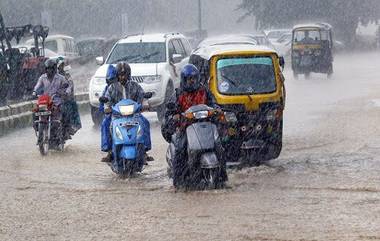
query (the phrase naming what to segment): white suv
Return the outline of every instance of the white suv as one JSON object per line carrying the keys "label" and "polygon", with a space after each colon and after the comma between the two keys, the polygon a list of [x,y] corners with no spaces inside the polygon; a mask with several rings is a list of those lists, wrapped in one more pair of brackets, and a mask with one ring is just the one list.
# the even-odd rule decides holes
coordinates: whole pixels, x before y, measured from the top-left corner
{"label": "white suv", "polygon": [[89,96],[92,118],[95,124],[99,124],[103,115],[98,110],[99,104],[98,99],[106,86],[105,78],[107,69],[110,64],[116,65],[119,61],[125,61],[129,63],[131,67],[132,80],[139,83],[145,92],[153,92],[153,96],[149,101],[150,107],[157,112],[158,119],[161,121],[164,115],[165,104],[173,93],[175,88],[179,87],[180,79],[180,71],[186,61],[192,50],[188,41],[183,35],[176,33],[171,33],[167,34],[155,34],[133,35],[128,36],[118,41],[113,47],[105,62],[102,57],[97,57],[97,63],[101,65],[94,75],[91,79],[89,89]]}

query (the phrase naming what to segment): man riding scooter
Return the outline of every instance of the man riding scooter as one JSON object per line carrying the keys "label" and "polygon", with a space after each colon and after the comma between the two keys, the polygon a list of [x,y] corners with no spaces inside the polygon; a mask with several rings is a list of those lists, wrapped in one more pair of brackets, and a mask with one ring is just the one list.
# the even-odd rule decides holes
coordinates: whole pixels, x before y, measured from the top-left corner
{"label": "man riding scooter", "polygon": [[[142,105],[144,98],[144,92],[139,84],[131,80],[131,69],[128,63],[124,62],[119,62],[116,67],[118,81],[111,83],[106,92],[103,98],[100,98],[101,102],[105,102],[104,109],[104,113],[111,113],[111,107],[116,104],[123,99],[130,99]],[[148,120],[142,115],[140,116],[141,125],[144,131],[144,139],[145,151],[151,150],[151,146],[150,125]],[[107,157],[102,159],[103,162],[111,162],[112,159],[111,148],[112,145],[111,140],[108,147],[108,153]],[[145,161],[153,161],[153,158],[147,155],[146,154]]]}
{"label": "man riding scooter", "polygon": [[[165,120],[161,128],[162,134],[165,140],[170,143],[173,137],[175,140],[175,152],[173,162],[173,182],[174,186],[181,185],[182,176],[187,167],[186,166],[186,160],[187,141],[185,129],[181,128],[181,114],[193,106],[203,104],[207,105],[216,109],[221,112],[220,108],[216,104],[214,96],[209,92],[207,88],[201,85],[199,71],[193,64],[189,64],[184,66],[181,72],[181,77],[180,88],[176,89],[175,93],[171,98],[167,105],[165,116]],[[218,159],[223,160],[222,156],[223,148],[220,142],[216,143],[216,152]],[[227,174],[223,173],[225,181],[227,180]],[[171,106],[170,109],[167,107]]]}

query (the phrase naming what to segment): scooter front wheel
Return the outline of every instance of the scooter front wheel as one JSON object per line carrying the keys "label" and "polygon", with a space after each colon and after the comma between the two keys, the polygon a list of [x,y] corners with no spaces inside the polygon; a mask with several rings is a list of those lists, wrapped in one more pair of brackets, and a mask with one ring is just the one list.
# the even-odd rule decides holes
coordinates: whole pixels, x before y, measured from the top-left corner
{"label": "scooter front wheel", "polygon": [[223,186],[223,182],[221,179],[221,169],[219,168],[214,168],[210,169],[203,169],[203,181],[205,182],[206,186],[206,188],[213,189],[218,189],[222,187]]}

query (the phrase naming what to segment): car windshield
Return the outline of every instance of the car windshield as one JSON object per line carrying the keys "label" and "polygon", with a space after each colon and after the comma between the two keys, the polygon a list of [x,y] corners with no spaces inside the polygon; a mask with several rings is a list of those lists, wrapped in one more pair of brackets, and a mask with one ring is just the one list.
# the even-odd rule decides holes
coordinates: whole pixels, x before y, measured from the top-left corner
{"label": "car windshield", "polygon": [[127,43],[117,44],[110,55],[107,61],[107,64],[114,64],[121,61],[126,61],[130,63],[158,63],[166,61],[166,52],[165,43],[159,42],[147,42],[145,43]]}
{"label": "car windshield", "polygon": [[294,34],[294,40],[295,42],[308,43],[319,42],[321,39],[321,35],[319,30],[296,30]]}
{"label": "car windshield", "polygon": [[57,41],[46,41],[44,44],[44,46],[45,48],[50,50],[54,52],[57,52],[58,50]]}
{"label": "car windshield", "polygon": [[217,67],[218,89],[221,94],[233,95],[244,94],[256,94],[271,93],[276,91],[276,82],[272,58],[268,56],[262,56],[258,57],[247,57],[229,58],[219,59],[217,62]]}

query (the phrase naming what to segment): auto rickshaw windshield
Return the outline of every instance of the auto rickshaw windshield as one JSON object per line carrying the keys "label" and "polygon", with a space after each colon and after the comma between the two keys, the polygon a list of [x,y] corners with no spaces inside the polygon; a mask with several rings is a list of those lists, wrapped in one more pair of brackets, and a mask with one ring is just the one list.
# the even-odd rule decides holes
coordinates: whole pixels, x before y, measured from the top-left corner
{"label": "auto rickshaw windshield", "polygon": [[228,58],[219,59],[217,62],[217,68],[218,90],[221,94],[232,95],[260,94],[276,92],[276,82],[273,62],[271,57],[267,56],[262,56],[260,57],[250,57]]}
{"label": "auto rickshaw windshield", "polygon": [[294,34],[294,42],[305,43],[310,43],[317,42],[321,40],[321,34],[319,30],[296,30]]}

